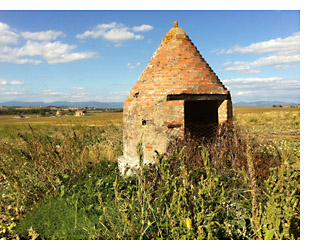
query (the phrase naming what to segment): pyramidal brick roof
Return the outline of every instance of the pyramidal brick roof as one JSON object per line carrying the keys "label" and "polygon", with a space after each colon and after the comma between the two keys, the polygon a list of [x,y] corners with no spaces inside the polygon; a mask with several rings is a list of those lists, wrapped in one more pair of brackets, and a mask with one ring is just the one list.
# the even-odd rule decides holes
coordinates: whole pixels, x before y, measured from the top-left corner
{"label": "pyramidal brick roof", "polygon": [[178,23],[175,21],[174,26],[163,39],[158,48],[153,55],[149,63],[144,71],[141,75],[125,101],[128,102],[136,100],[137,94],[139,91],[139,97],[151,97],[150,95],[154,94],[154,96],[172,94],[229,94],[229,92],[216,75],[187,35],[184,30],[178,27]]}

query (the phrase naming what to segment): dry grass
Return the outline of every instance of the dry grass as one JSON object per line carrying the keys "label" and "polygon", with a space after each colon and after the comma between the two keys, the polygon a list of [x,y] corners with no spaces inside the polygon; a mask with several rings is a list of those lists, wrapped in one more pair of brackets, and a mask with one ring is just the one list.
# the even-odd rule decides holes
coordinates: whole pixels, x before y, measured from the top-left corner
{"label": "dry grass", "polygon": [[116,113],[92,113],[92,115],[76,117],[74,116],[47,117],[38,117],[35,115],[26,115],[27,118],[19,119],[21,118],[13,118],[18,116],[16,115],[6,115],[0,116],[0,130],[2,126],[8,125],[12,126],[17,125],[31,124],[32,125],[46,125],[46,124],[59,126],[60,125],[74,125],[76,124],[88,126],[94,125],[95,126],[103,126],[102,122],[106,122],[108,121],[119,125],[122,119],[122,115],[121,111]]}
{"label": "dry grass", "polygon": [[246,130],[250,134],[262,137],[266,139],[277,140],[290,140],[294,141],[299,142],[300,138],[300,108],[284,108],[262,107],[234,107],[234,118],[235,122]]}
{"label": "dry grass", "polygon": [[[154,238],[159,227],[164,236],[176,238],[212,238],[210,233],[199,229],[210,218],[207,212],[203,213],[200,211],[215,211],[214,218],[221,218],[217,227],[212,220],[208,221],[208,230],[213,230],[218,238],[235,238],[239,229],[245,234],[241,238],[253,238],[253,230],[247,231],[249,226],[240,224],[241,217],[236,221],[237,215],[244,215],[248,205],[253,202],[248,192],[250,180],[246,166],[248,161],[252,161],[258,182],[253,185],[261,185],[269,175],[269,169],[280,164],[277,154],[280,149],[282,166],[290,166],[299,162],[300,116],[300,109],[234,107],[234,124],[242,128],[242,132],[228,130],[205,147],[194,146],[198,154],[188,145],[188,151],[182,146],[169,161],[159,161],[160,166],[155,166],[153,179],[145,179],[145,183],[139,179],[140,186],[132,185],[130,189],[113,187],[120,203],[115,221],[109,221],[112,229],[123,218],[125,225],[119,233],[128,232],[127,238],[134,237],[142,237]],[[14,230],[16,220],[22,214],[28,202],[41,199],[41,196],[54,189],[63,192],[61,188],[68,179],[84,172],[86,165],[95,165],[103,160],[115,161],[121,153],[122,143],[122,113],[100,113],[81,117],[66,116],[62,117],[31,117],[27,119],[15,119],[11,116],[0,116],[0,166],[4,172],[1,184],[6,192],[0,205],[1,213],[0,224],[3,236],[7,234],[3,230]],[[277,203],[288,208],[290,204],[280,204],[275,198],[266,205],[266,211],[274,211],[261,217],[276,219],[283,213],[273,209]],[[244,204],[240,203],[244,208],[230,206],[231,217],[226,224],[228,207],[224,204],[231,204],[232,199],[239,203],[238,192],[244,196]],[[127,223],[127,211],[133,213],[132,225]],[[285,197],[289,197],[290,191],[281,193],[281,200],[286,202]],[[267,228],[262,234],[267,234],[279,229]],[[248,212],[247,219],[257,222],[255,218]],[[154,180],[158,178],[162,179],[162,187],[154,188],[161,183]],[[293,183],[289,174],[285,185]],[[150,190],[146,200],[142,194],[146,190]],[[188,227],[182,226],[183,220],[190,222]],[[168,207],[162,206],[164,201],[171,201]],[[123,205],[130,206],[136,209],[123,209]],[[161,199],[153,199],[152,209],[149,204],[155,196]],[[151,181],[154,181],[147,189],[145,185]],[[294,168],[286,168],[290,171],[299,171]],[[270,195],[276,193],[270,188]],[[29,130],[29,124],[33,129],[34,133]],[[117,195],[117,191],[122,193],[121,197]],[[252,146],[247,152],[247,145]],[[153,211],[160,211],[156,216]],[[192,168],[194,161],[198,164]],[[251,157],[246,153],[251,151]],[[196,202],[192,197],[198,197]],[[185,198],[179,199],[183,194]],[[271,183],[274,187],[275,180]],[[232,236],[231,231],[236,232]],[[206,207],[205,201],[209,202]]]}

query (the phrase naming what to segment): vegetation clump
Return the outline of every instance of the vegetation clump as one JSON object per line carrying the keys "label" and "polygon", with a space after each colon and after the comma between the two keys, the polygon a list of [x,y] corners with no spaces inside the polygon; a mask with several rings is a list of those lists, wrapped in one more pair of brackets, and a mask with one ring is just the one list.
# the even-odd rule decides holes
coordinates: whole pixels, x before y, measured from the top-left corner
{"label": "vegetation clump", "polygon": [[[121,154],[121,127],[109,124],[100,128],[92,126],[77,126],[69,128],[43,130],[38,127],[31,127],[8,139],[0,142],[0,238],[9,239],[174,239],[300,239],[300,170],[296,164],[299,160],[299,149],[284,141],[272,142],[247,134],[235,124],[227,124],[220,126],[214,138],[208,139],[199,139],[188,136],[182,140],[178,139],[171,143],[167,154],[163,155],[158,154],[155,164],[143,165],[140,161],[140,171],[134,176],[125,178],[121,176],[116,163],[116,156]],[[143,145],[139,144],[137,148],[138,159],[143,159]]]}

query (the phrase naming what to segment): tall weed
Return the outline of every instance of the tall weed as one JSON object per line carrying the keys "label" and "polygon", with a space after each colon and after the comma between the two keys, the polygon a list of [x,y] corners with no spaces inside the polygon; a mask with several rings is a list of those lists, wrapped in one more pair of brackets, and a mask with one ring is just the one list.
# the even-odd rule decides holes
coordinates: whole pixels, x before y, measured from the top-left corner
{"label": "tall weed", "polygon": [[[115,239],[280,239],[284,238],[298,239],[299,235],[299,174],[295,169],[284,164],[286,156],[276,146],[249,138],[244,138],[236,127],[227,124],[220,127],[216,137],[210,140],[198,140],[187,137],[183,140],[177,140],[170,147],[167,155],[159,155],[156,164],[142,167],[137,175],[128,179],[127,185],[121,187],[118,180],[115,181],[115,206],[120,216],[115,222],[111,217],[103,223],[102,234]],[[283,193],[282,189],[270,189],[275,185],[280,185],[284,180],[292,182],[285,188],[292,194]],[[289,169],[285,178],[279,175],[284,168]],[[143,152],[138,149],[139,158],[143,158]],[[281,209],[273,212],[271,212],[281,205]],[[280,221],[280,224],[274,224],[273,220]],[[278,225],[278,232],[274,229],[274,225]],[[282,203],[276,206],[281,201]]]}

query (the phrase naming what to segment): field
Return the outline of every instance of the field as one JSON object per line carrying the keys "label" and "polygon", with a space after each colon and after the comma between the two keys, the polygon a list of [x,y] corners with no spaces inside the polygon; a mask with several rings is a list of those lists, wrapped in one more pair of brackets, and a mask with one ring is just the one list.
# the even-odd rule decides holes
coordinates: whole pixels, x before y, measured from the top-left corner
{"label": "field", "polygon": [[[167,154],[158,157],[158,163],[152,166],[146,166],[134,177],[123,178],[119,173],[117,166],[117,157],[122,154],[122,113],[96,113],[81,117],[68,116],[56,117],[38,117],[34,115],[21,119],[8,115],[0,117],[0,238],[5,239],[299,239],[300,233],[299,163],[300,159],[300,108],[280,108],[234,107],[234,126],[224,127],[218,136],[212,143],[191,141],[175,142]],[[137,151],[142,159],[143,155],[137,144]]]}

